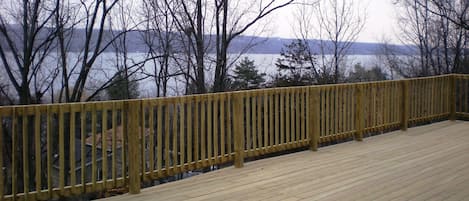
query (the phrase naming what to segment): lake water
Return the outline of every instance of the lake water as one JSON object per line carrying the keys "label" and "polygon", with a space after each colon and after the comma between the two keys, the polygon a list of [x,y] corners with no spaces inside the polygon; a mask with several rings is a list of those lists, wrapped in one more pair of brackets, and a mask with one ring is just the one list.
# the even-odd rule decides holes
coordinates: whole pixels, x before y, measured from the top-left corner
{"label": "lake water", "polygon": [[[277,69],[275,65],[276,61],[281,56],[278,54],[246,54],[245,56],[254,61],[259,71],[268,74],[266,75],[271,75],[276,73]],[[380,63],[379,62],[379,61],[375,55],[351,55],[346,58],[346,63],[347,65],[345,70],[348,72],[351,68],[355,64],[359,63],[366,68],[370,68],[375,65]]]}
{"label": "lake water", "polygon": [[[107,80],[116,72],[115,53],[106,52],[101,55],[94,64],[88,80],[87,81],[87,88],[91,90],[100,85]],[[244,57],[248,57],[249,59],[253,60],[260,73],[265,73],[267,74],[266,78],[267,80],[278,71],[275,65],[276,61],[280,56],[279,54],[249,54],[241,55],[232,54],[228,56],[233,69],[235,64]],[[366,68],[370,68],[379,63],[377,57],[373,55],[351,55],[347,57],[345,69],[347,73],[355,63],[360,63]],[[147,79],[139,81],[140,95],[143,97],[154,97],[156,92],[154,79],[148,77]],[[183,95],[185,85],[183,77],[179,76],[171,79],[168,84],[170,89],[169,90],[169,95]],[[55,68],[57,65],[58,58],[52,54],[45,62],[45,66],[50,66],[50,68],[45,68],[40,72],[38,74],[39,80],[45,79],[50,79],[50,74],[55,72]],[[209,55],[206,66],[206,83],[213,83],[214,63],[209,61],[214,61],[214,55]],[[145,54],[142,53],[130,53],[129,56],[134,63],[144,60]],[[76,64],[77,58],[80,58],[79,53],[69,53],[68,57],[69,59],[68,63],[72,65]],[[146,73],[153,74],[154,72],[152,63],[148,62],[143,68]],[[61,85],[61,79],[59,76],[54,83],[54,90],[57,92]],[[2,75],[6,75],[3,68],[0,63],[0,72]],[[8,78],[6,76],[2,78],[1,82],[4,83],[8,82]],[[78,72],[73,73],[68,72],[72,74],[72,80],[76,78]],[[173,69],[174,72],[179,69]],[[16,92],[11,91],[13,95]]]}
{"label": "lake water", "polygon": [[[275,64],[278,58],[280,58],[280,54],[246,54],[241,56],[233,54],[229,55],[229,59],[232,64],[230,71],[231,72],[235,64],[240,61],[244,57],[248,57],[249,59],[254,61],[254,63],[258,69],[259,73],[266,73],[266,80],[270,80],[271,76],[277,73],[277,68]],[[346,61],[345,72],[347,73],[352,69],[353,65],[359,63],[365,68],[369,69],[377,65],[382,66],[379,60],[376,55],[351,55],[346,57]],[[154,84],[152,80],[141,81],[140,86],[142,95],[147,96],[146,94],[151,97],[154,92]],[[206,67],[206,81],[209,83],[213,83],[213,77],[214,67],[213,63],[207,62]],[[182,90],[184,86],[178,83],[177,79],[174,79],[168,84],[174,88],[173,92],[180,95]],[[139,55],[135,55],[132,57],[139,57]],[[150,68],[147,65],[146,69]],[[216,60],[213,57],[212,60]],[[386,69],[382,69],[386,71]]]}

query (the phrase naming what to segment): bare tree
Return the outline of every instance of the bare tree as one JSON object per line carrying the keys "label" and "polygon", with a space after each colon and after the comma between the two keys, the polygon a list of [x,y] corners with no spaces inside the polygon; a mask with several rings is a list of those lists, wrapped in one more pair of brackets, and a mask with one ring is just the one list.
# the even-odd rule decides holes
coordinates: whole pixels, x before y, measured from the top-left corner
{"label": "bare tree", "polygon": [[[296,50],[301,53],[305,56],[301,57],[304,61],[300,61],[307,64],[308,64],[309,73],[314,82],[318,84],[325,84],[334,82],[333,77],[333,69],[331,69],[329,65],[325,65],[323,60],[322,65],[318,63],[318,55],[320,53],[326,54],[324,47],[322,50],[320,44],[318,48],[318,43],[313,43],[312,39],[320,37],[320,27],[316,25],[318,24],[317,17],[317,11],[318,1],[312,1],[304,0],[297,3],[296,8],[293,14],[293,18],[292,29],[294,34],[298,41],[295,43],[299,44],[295,46],[285,46],[288,47],[303,47]],[[326,55],[319,55],[322,59]],[[317,49],[320,49],[321,51],[317,53]]]}
{"label": "bare tree", "polygon": [[435,9],[431,9],[430,12],[435,15],[442,17],[454,24],[458,27],[462,29],[469,30],[469,19],[468,15],[469,11],[469,1],[463,0],[458,1],[454,0],[430,0],[429,2],[434,5]]}
{"label": "bare tree", "polygon": [[[164,0],[165,4],[169,10],[179,31],[182,32],[187,40],[187,52],[189,56],[193,53],[196,61],[195,65],[190,65],[193,67],[194,79],[195,93],[206,93],[205,78],[204,58],[207,52],[205,42],[205,14],[204,5],[208,2],[200,0],[191,1],[175,0]],[[188,59],[189,62],[191,59]]]}
{"label": "bare tree", "polygon": [[196,64],[194,69],[196,90],[197,93],[205,93],[206,91],[204,70],[206,69],[204,61],[208,51],[211,47],[212,42],[211,39],[214,38],[214,47],[216,55],[215,62],[215,68],[213,80],[213,91],[217,92],[225,90],[228,76],[228,51],[230,46],[234,39],[245,33],[262,19],[275,11],[291,4],[295,0],[289,0],[251,1],[241,1],[215,0],[212,5],[207,1],[198,0],[192,1],[172,0],[174,1],[165,0],[166,5],[177,4],[178,7],[170,10],[180,31],[186,34],[188,43],[191,48],[187,49],[194,54]]}
{"label": "bare tree", "polygon": [[224,91],[226,87],[227,75],[228,68],[227,59],[228,50],[232,41],[237,37],[246,32],[250,28],[262,19],[275,11],[291,4],[295,0],[282,1],[271,0],[266,2],[260,1],[261,2],[256,1],[250,2],[249,6],[241,7],[239,1],[219,0],[215,0],[215,18],[216,40],[216,65],[214,78],[213,91],[215,92]]}
{"label": "bare tree", "polygon": [[[119,84],[121,95],[118,99],[123,99],[138,98],[138,93],[137,84],[138,80],[145,79],[146,76],[137,77],[138,72],[142,70],[146,60],[144,59],[136,61],[139,58],[132,58],[129,54],[129,34],[135,33],[132,29],[135,25],[134,18],[132,14],[135,10],[135,4],[131,1],[119,1],[116,6],[115,11],[108,19],[111,38],[111,48],[114,55],[113,61],[115,69],[109,69],[112,73],[111,79],[107,79],[101,83],[91,96],[93,96],[103,90],[101,89],[107,89],[113,85]],[[104,74],[108,73],[106,69],[103,73]]]}
{"label": "bare tree", "polygon": [[[144,29],[141,36],[147,48],[147,57],[154,57],[149,62],[153,69],[144,69],[143,73],[151,77],[154,81],[156,88],[156,97],[167,96],[169,87],[168,84],[170,78],[177,76],[184,75],[184,80],[186,86],[195,81],[191,75],[190,70],[191,59],[177,56],[186,51],[180,50],[186,45],[180,44],[184,42],[185,34],[179,34],[176,23],[169,9],[174,9],[167,6],[176,6],[176,4],[165,4],[165,2],[154,0],[144,0],[142,6],[142,17],[144,20]],[[185,64],[189,62],[189,66]]]}
{"label": "bare tree", "polygon": [[[400,27],[402,27],[402,32],[403,40],[408,41],[416,45],[419,51],[419,57],[420,65],[418,65],[420,70],[415,75],[424,76],[429,73],[426,72],[430,64],[429,46],[428,35],[429,34],[428,29],[429,16],[428,7],[428,3],[426,3],[424,7],[420,7],[419,0],[407,0],[402,2],[406,11],[404,17],[399,18]],[[421,8],[424,8],[423,13]]]}
{"label": "bare tree", "polygon": [[18,96],[20,104],[40,103],[45,92],[50,88],[52,81],[57,75],[56,71],[48,72],[44,72],[49,69],[42,68],[44,63],[48,57],[53,45],[53,41],[56,37],[55,30],[48,28],[57,9],[52,1],[26,0],[22,0],[21,3],[16,2],[12,2],[9,8],[6,3],[0,12],[0,38],[2,42],[0,42],[0,56],[4,69],[8,76],[10,82]]}
{"label": "bare tree", "polygon": [[[118,0],[104,0],[90,1],[80,0],[80,14],[83,14],[83,18],[77,18],[83,21],[79,23],[84,26],[85,36],[83,39],[83,47],[80,52],[83,55],[79,55],[77,69],[77,76],[72,79],[70,77],[64,78],[68,83],[64,84],[71,88],[64,90],[72,90],[65,98],[67,102],[77,102],[82,100],[84,93],[84,91],[89,75],[93,68],[93,66],[98,58],[112,43],[115,40],[123,34],[123,32],[120,33],[107,40],[104,40],[105,38],[104,34],[106,30],[105,23],[106,25],[106,20],[110,15],[112,9],[117,4]],[[85,97],[85,100],[92,100],[93,96]]]}
{"label": "bare tree", "polygon": [[[352,45],[358,38],[365,25],[366,19],[366,8],[359,5],[357,1],[351,0],[319,0],[317,7],[315,5],[317,18],[319,25],[317,28],[317,34],[320,41],[320,46],[322,65],[329,65],[329,69],[333,69],[333,82],[338,84],[340,77],[340,68],[344,63],[345,58]],[[325,56],[328,52],[332,53],[332,57],[329,58]],[[329,40],[333,45],[327,45]]]}
{"label": "bare tree", "polygon": [[463,21],[467,21],[467,13],[461,14],[455,11],[467,10],[467,5],[463,3],[457,3],[457,1],[444,1],[438,2],[418,0],[403,0],[395,2],[401,12],[399,19],[399,26],[401,30],[400,37],[401,42],[415,46],[416,54],[408,55],[414,59],[413,66],[400,65],[398,68],[412,68],[396,70],[399,72],[408,72],[408,74],[401,75],[406,77],[423,76],[439,74],[463,72],[465,67],[461,64],[465,56],[464,52],[467,48],[468,34],[468,30],[461,27],[461,23],[455,23],[455,19]]}
{"label": "bare tree", "polygon": [[61,82],[59,88],[59,92],[58,97],[55,97],[54,86],[52,88],[51,96],[51,100],[53,103],[56,99],[60,102],[64,101],[67,102],[71,102],[71,94],[70,84],[73,73],[78,66],[81,60],[76,60],[76,62],[72,63],[69,60],[69,53],[73,44],[73,39],[75,36],[76,26],[81,23],[82,19],[79,15],[81,5],[78,3],[73,3],[68,0],[66,1],[56,0],[56,5],[58,9],[55,15],[54,19],[54,23],[57,35],[56,39],[57,47],[56,51],[58,56],[57,67],[61,73]]}

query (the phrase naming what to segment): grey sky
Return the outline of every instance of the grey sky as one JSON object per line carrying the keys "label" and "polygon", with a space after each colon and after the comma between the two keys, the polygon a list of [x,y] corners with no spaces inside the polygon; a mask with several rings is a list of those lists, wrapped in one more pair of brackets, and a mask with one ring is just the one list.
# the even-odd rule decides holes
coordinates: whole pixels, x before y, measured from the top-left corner
{"label": "grey sky", "polygon": [[[358,40],[358,41],[363,42],[380,42],[383,37],[384,36],[388,38],[393,39],[392,42],[399,43],[399,41],[395,40],[396,20],[396,10],[390,0],[370,0],[368,4],[366,25]],[[295,38],[290,24],[293,22],[291,14],[295,8],[292,6],[278,11],[278,13],[272,16],[272,21],[275,22],[271,29],[270,35],[276,37]]]}
{"label": "grey sky", "polygon": [[[367,19],[365,27],[358,39],[359,42],[380,42],[384,35],[387,39],[391,39],[393,43],[401,43],[395,39],[396,27],[396,10],[394,6],[391,2],[393,0],[356,0],[361,4],[367,4]],[[267,36],[289,38],[295,38],[291,25],[294,21],[292,14],[295,9],[295,5],[291,5],[278,10],[264,20],[266,20],[273,22],[268,26],[269,31],[260,35]],[[4,6],[9,5],[15,1],[11,0],[0,0],[0,5]],[[245,33],[248,35],[252,34],[257,35],[258,32],[249,32]]]}

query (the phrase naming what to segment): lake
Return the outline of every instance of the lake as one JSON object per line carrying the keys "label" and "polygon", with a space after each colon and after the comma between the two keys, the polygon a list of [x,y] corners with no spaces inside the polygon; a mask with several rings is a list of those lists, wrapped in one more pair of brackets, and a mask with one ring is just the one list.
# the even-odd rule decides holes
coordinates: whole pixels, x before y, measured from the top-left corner
{"label": "lake", "polygon": [[[97,60],[94,64],[88,80],[87,81],[87,88],[92,90],[110,78],[116,71],[115,53],[109,52],[104,52]],[[266,78],[267,80],[278,71],[275,65],[276,61],[280,56],[279,54],[245,54],[241,56],[236,54],[230,54],[228,58],[234,69],[235,59],[238,58],[237,62],[243,57],[247,57],[252,60],[253,60],[260,73],[265,73],[267,74]],[[357,63],[361,63],[366,68],[370,68],[379,63],[377,57],[373,55],[351,55],[347,57],[347,64],[345,68],[346,72],[349,72],[352,66]],[[156,93],[154,80],[148,77],[147,79],[139,81],[140,95],[143,97],[154,97]],[[45,60],[45,66],[50,66],[50,69],[45,68],[40,72],[38,74],[39,80],[46,79],[50,79],[50,74],[55,72],[55,68],[58,60],[57,55],[52,54]],[[169,95],[182,95],[185,86],[184,81],[182,76],[171,78],[168,84],[170,89]],[[215,55],[209,55],[209,59],[206,59],[206,83],[213,83],[213,78],[214,66],[213,62],[208,61],[214,61]],[[145,53],[130,53],[129,56],[133,62],[138,62],[143,60],[145,56]],[[68,64],[73,65],[79,57],[79,53],[71,52],[68,56]],[[154,72],[152,63],[148,62],[144,67],[145,73],[153,74]],[[57,92],[61,85],[61,79],[59,76],[54,83],[54,90]],[[0,68],[0,73],[5,76],[4,67]],[[6,83],[8,78],[7,77],[2,77],[2,83]],[[72,80],[76,79],[77,73],[72,73]],[[11,91],[12,94],[16,92]]]}
{"label": "lake", "polygon": [[[275,64],[278,58],[280,58],[280,54],[245,54],[241,56],[234,54],[229,54],[229,63],[235,64],[240,61],[243,57],[247,57],[251,60],[253,60],[255,64],[258,69],[259,73],[266,73],[266,80],[270,80],[271,76],[277,73],[277,68]],[[346,73],[353,69],[353,65],[359,63],[365,68],[369,69],[377,65],[381,66],[382,62],[378,59],[376,55],[349,55],[346,59],[347,64],[345,68]],[[151,97],[154,92],[154,84],[152,80],[141,81],[140,84],[141,92]],[[213,63],[207,62],[206,67],[206,81],[209,83],[213,83],[213,73],[215,68]],[[170,82],[170,86],[171,86],[175,89],[174,92],[179,91],[184,87],[175,79]],[[138,54],[133,54],[132,57],[142,57]],[[230,71],[231,73],[234,66],[232,64]],[[150,65],[147,65],[146,69],[148,70]],[[215,54],[210,56],[215,57]],[[382,70],[387,71],[386,68]],[[214,58],[211,60],[215,60]],[[238,59],[235,61],[233,60]]]}

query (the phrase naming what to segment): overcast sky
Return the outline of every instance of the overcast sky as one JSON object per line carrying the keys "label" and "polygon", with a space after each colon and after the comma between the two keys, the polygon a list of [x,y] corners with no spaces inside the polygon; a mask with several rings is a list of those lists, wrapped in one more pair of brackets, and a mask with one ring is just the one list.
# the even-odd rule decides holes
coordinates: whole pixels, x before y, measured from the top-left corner
{"label": "overcast sky", "polygon": [[[367,17],[366,25],[360,36],[358,41],[363,42],[381,42],[382,37],[385,36],[388,38],[393,39],[392,43],[399,43],[399,41],[394,40],[396,31],[396,16],[395,14],[396,10],[391,2],[393,0],[371,0],[368,2]],[[284,9],[279,10],[278,13],[272,16],[274,22],[275,20],[276,22],[271,31],[270,35],[274,37],[295,38],[290,24],[294,21],[292,18],[291,13],[295,9],[293,5],[289,7]]]}
{"label": "overcast sky", "polygon": [[[391,39],[393,43],[400,43],[395,37],[397,31],[396,24],[396,10],[392,2],[394,0],[354,0],[367,7],[367,19],[365,27],[358,39],[359,42],[381,42],[384,35],[387,39]],[[267,33],[261,34],[262,36],[289,38],[295,38],[291,25],[294,21],[292,14],[296,8],[294,7],[297,5],[291,5],[278,10],[264,20],[271,21]],[[0,4],[10,5],[15,0],[0,0]],[[258,34],[247,31],[247,35]],[[249,2],[253,0],[245,0]]]}

